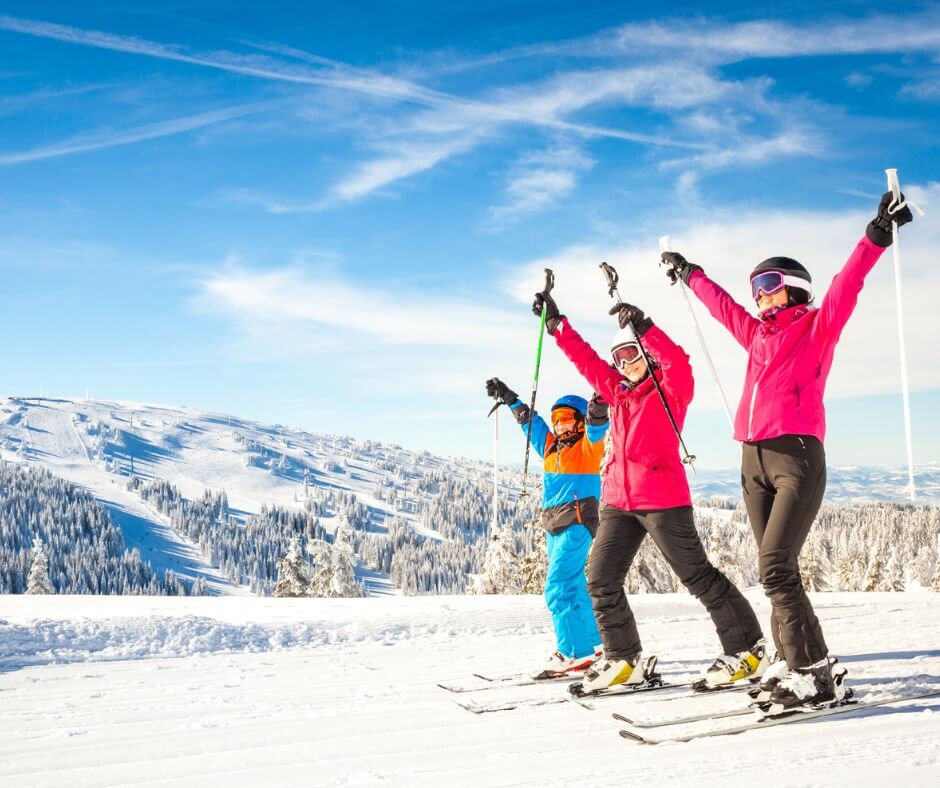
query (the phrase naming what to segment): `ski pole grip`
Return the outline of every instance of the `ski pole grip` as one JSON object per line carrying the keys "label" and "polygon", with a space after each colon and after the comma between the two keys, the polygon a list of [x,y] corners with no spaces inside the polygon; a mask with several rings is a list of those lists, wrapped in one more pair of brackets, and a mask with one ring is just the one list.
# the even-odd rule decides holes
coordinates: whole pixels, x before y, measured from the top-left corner
{"label": "ski pole grip", "polygon": [[670,237],[669,235],[665,235],[660,237],[659,242],[659,248],[661,253],[672,251],[671,246]]}
{"label": "ski pole grip", "polygon": [[896,168],[889,168],[885,170],[887,178],[888,189],[891,191],[894,197],[894,202],[896,203],[900,201],[901,192]]}
{"label": "ski pole grip", "polygon": [[554,274],[552,270],[548,268],[544,269],[545,273],[545,286],[543,292],[550,293],[554,286]]}
{"label": "ski pole grip", "polygon": [[614,292],[618,285],[619,277],[615,269],[606,262],[602,262],[599,266],[605,275],[609,289],[609,295],[613,296]]}

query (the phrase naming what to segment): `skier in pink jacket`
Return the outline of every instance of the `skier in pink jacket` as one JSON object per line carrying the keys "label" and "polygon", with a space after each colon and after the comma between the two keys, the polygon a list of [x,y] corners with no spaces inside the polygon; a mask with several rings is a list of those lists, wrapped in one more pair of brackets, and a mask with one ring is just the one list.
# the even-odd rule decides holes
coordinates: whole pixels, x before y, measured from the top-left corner
{"label": "skier in pink jacket", "polygon": [[[610,404],[609,444],[603,466],[599,524],[588,566],[588,587],[606,655],[585,673],[582,691],[595,692],[617,684],[641,684],[646,678],[641,662],[641,642],[637,625],[623,589],[624,579],[645,537],[649,534],[679,579],[705,606],[711,616],[724,651],[695,686],[705,690],[759,675],[765,667],[763,635],[752,607],[728,578],[710,563],[694,525],[689,486],[679,454],[678,438],[650,376],[655,375],[680,430],[693,394],[694,383],[688,355],[636,307],[623,303],[614,308],[621,326],[610,350],[616,367],[601,358],[570,325],[548,293],[538,293],[532,310],[539,316],[546,309],[546,328],[592,388]],[[634,326],[654,366],[649,370],[630,324]]]}
{"label": "skier in pink jacket", "polygon": [[856,305],[866,276],[892,241],[891,221],[900,226],[913,219],[901,196],[900,209],[894,207],[891,192],[881,198],[878,213],[817,308],[813,306],[811,274],[799,262],[787,257],[771,257],[755,267],[750,276],[752,294],[759,310],[756,319],[695,265],[673,251],[661,255],[674,284],[680,278],[747,351],[748,359],[744,389],[734,422],[734,438],[742,443],[742,494],[759,551],[759,577],[772,604],[771,628],[780,660],[767,670],[761,682],[762,696],[784,707],[835,700],[836,689],[822,629],[802,585],[797,559],[822,501],[826,483],[824,390],[838,339]]}

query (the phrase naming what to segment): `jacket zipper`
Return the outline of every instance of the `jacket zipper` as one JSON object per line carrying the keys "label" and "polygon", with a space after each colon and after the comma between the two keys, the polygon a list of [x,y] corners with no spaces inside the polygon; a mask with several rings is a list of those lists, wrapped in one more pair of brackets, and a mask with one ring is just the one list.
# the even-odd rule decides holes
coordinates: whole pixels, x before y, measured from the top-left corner
{"label": "jacket zipper", "polygon": [[579,499],[577,493],[574,493],[574,499],[576,511],[577,523],[583,523],[582,519],[580,506]]}
{"label": "jacket zipper", "polygon": [[749,413],[747,436],[749,441],[751,439],[753,415],[756,401],[757,389],[757,382],[755,381],[753,386],[751,399]]}

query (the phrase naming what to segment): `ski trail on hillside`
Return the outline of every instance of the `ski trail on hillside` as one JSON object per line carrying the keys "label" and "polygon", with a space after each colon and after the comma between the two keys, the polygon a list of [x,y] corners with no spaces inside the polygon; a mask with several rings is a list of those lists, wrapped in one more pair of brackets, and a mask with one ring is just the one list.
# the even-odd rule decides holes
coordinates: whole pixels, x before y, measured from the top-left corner
{"label": "ski trail on hillside", "polygon": [[55,473],[91,493],[109,512],[114,523],[121,530],[127,550],[138,549],[141,555],[161,576],[168,569],[191,582],[202,576],[212,592],[242,595],[250,595],[250,589],[236,585],[203,558],[196,546],[176,531],[168,519],[125,488],[127,477],[109,472],[93,461],[75,423],[76,416],[72,409],[81,410],[81,405],[67,400],[45,400],[30,403],[24,418],[9,419],[7,425],[25,432],[28,460],[48,467]]}

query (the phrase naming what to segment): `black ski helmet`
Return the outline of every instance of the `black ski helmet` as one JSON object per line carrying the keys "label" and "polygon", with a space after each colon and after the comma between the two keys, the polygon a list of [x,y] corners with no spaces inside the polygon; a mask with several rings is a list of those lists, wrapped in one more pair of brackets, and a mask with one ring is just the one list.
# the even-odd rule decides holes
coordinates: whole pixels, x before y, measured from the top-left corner
{"label": "black ski helmet", "polygon": [[807,282],[804,287],[795,284],[787,286],[787,290],[789,298],[788,305],[808,304],[813,300],[812,285],[812,279],[808,270],[800,262],[788,257],[778,256],[769,258],[761,262],[752,271],[748,279],[752,279],[758,274],[768,271],[778,271],[788,276]]}

